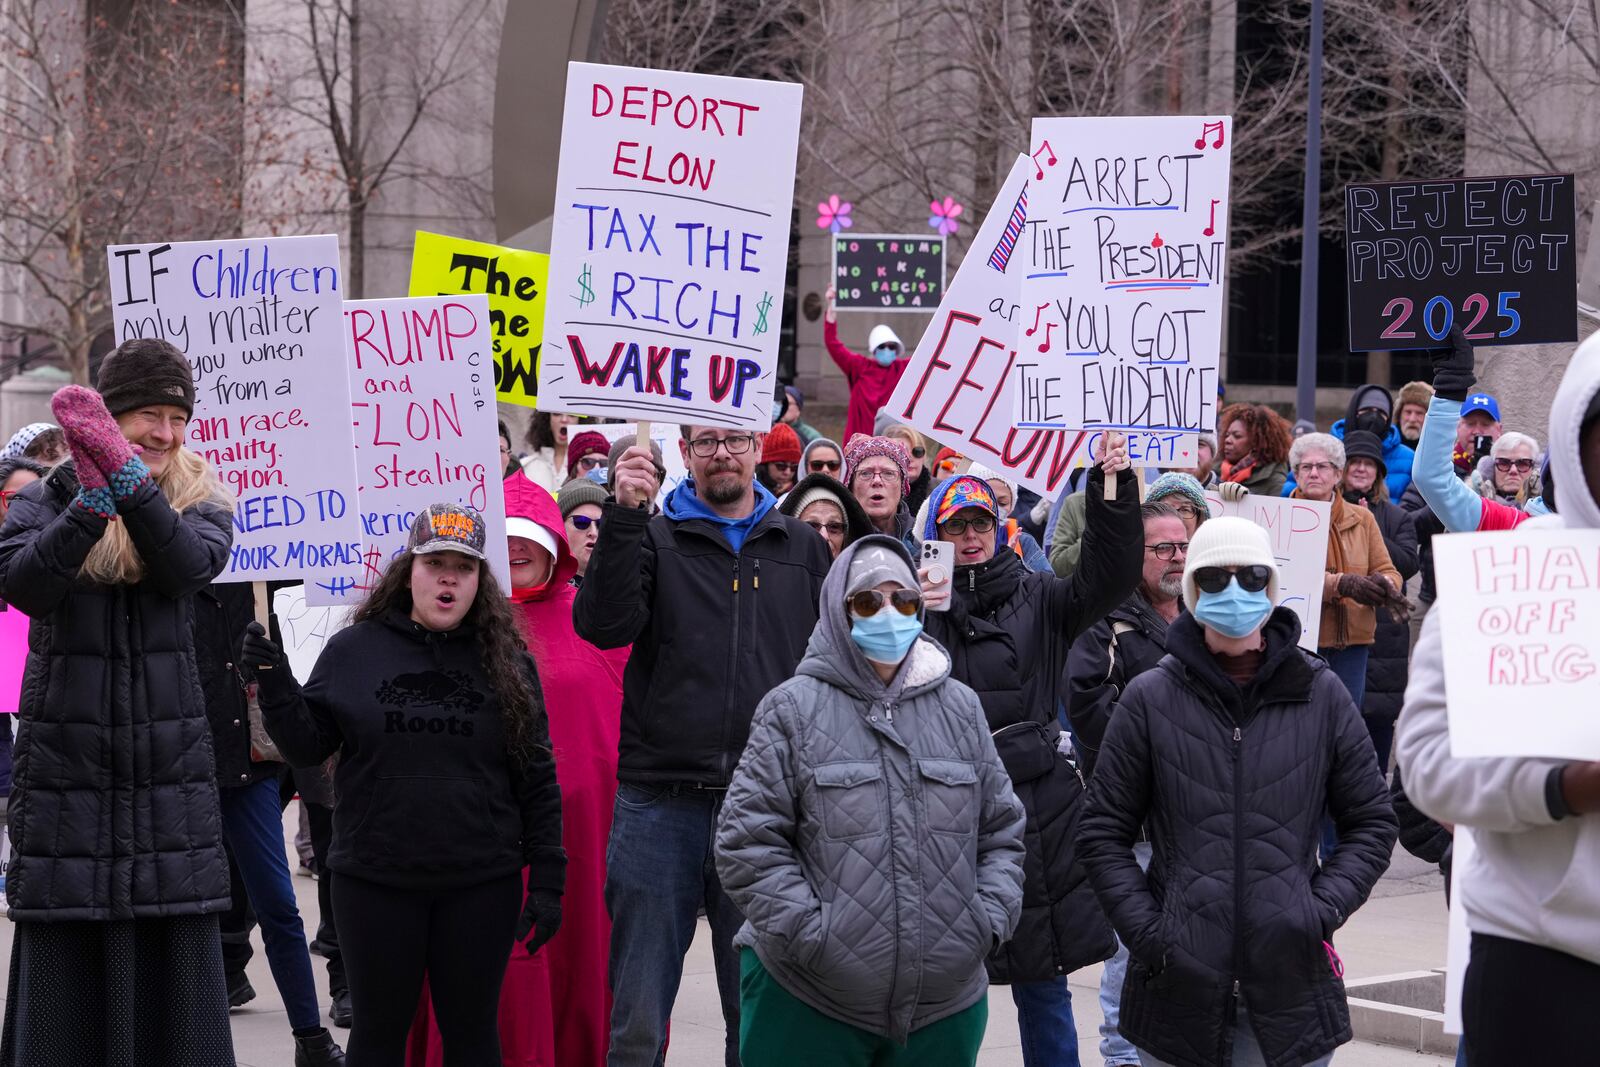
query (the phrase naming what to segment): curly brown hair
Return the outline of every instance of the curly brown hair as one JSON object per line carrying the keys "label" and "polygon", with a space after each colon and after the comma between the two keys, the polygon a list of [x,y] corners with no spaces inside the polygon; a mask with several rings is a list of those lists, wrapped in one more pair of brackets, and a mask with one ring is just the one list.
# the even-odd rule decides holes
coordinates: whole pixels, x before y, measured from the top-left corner
{"label": "curly brown hair", "polygon": [[[541,686],[509,601],[488,566],[480,562],[478,589],[463,621],[473,629],[485,671],[499,701],[501,723],[508,757],[518,767],[527,765],[535,754],[546,749],[542,742],[547,732]],[[392,560],[355,613],[353,622],[381,619],[393,609],[408,614],[413,607],[410,578],[414,555],[406,553]]]}
{"label": "curly brown hair", "polygon": [[1250,453],[1263,463],[1286,463],[1292,442],[1292,432],[1288,422],[1271,409],[1262,404],[1234,403],[1222,410],[1218,422],[1219,438],[1225,435],[1228,427],[1235,421],[1242,421],[1250,433],[1252,445]]}

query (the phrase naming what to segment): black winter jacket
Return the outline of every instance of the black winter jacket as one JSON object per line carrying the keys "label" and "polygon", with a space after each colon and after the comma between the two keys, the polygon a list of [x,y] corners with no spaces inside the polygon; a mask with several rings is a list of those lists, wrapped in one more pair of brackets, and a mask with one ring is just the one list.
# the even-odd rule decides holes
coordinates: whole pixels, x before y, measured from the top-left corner
{"label": "black winter jacket", "polygon": [[[1184,614],[1168,629],[1169,654],[1156,669],[1133,679],[1109,728],[1092,783],[1079,843],[1095,890],[1131,955],[1118,1026],[1132,1044],[1180,1067],[1222,1067],[1230,1062],[1234,997],[1242,995],[1269,1067],[1299,1067],[1352,1037],[1344,991],[1324,944],[1359,906],[1387,867],[1397,833],[1396,822],[1366,729],[1345,689],[1322,660],[1297,648],[1301,625],[1291,609],[1278,607],[1267,622],[1265,659],[1254,681],[1241,692],[1207,650],[1201,626]],[[1336,820],[1340,847],[1319,870],[1317,852],[1324,810]],[[1143,826],[1149,828],[1154,857],[1147,876],[1130,851]]]}
{"label": "black winter jacket", "polygon": [[[1365,691],[1361,710],[1364,716],[1380,721],[1396,722],[1402,706],[1409,672],[1411,627],[1408,621],[1394,621],[1386,611],[1378,609],[1374,643],[1370,646]],[[1404,581],[1408,581],[1418,572],[1419,560],[1414,516],[1388,501],[1369,501],[1368,506],[1378,525],[1393,564]]]}
{"label": "black winter jacket", "polygon": [[259,672],[261,705],[270,735],[293,766],[318,765],[337,751],[341,757],[333,779],[337,797],[328,866],[336,872],[399,888],[441,890],[474,885],[530,867],[529,886],[562,891],[565,871],[560,800],[541,692],[531,655],[524,658],[535,701],[535,753],[518,765],[505,748],[499,699],[483,667],[480,646],[469,623],[447,632],[429,631],[396,609],[384,618],[357,622],[329,638],[303,691],[286,667]]}
{"label": "black winter jacket", "polygon": [[236,664],[245,628],[254,619],[254,601],[251,583],[214,583],[199,591],[195,598],[195,620],[194,637],[197,667],[213,739],[216,778],[220,788],[241,788],[281,774],[285,765],[279,762],[258,762],[251,759],[251,736],[245,679]]}
{"label": "black winter jacket", "polygon": [[32,617],[21,701],[9,816],[12,856],[6,891],[12,919],[40,921],[114,921],[214,913],[229,907],[229,888],[209,732],[193,647],[194,595],[224,569],[232,539],[231,514],[221,506],[201,505],[177,514],[152,481],[119,507],[119,516],[146,566],[138,585],[104,585],[79,577],[81,565],[106,528],[107,521],[71,504],[78,485],[69,463],[29,487],[12,503],[0,537],[0,597]]}
{"label": "black winter jacket", "polygon": [[1418,482],[1414,480],[1402,497],[1398,506],[1412,517],[1417,544],[1419,572],[1421,576],[1418,600],[1431,605],[1436,598],[1436,592],[1431,544],[1432,537],[1445,532],[1443,525],[1422,497]]}
{"label": "black winter jacket", "polygon": [[1121,477],[1115,502],[1104,500],[1102,475],[1096,467],[1089,480],[1085,533],[1080,566],[1070,578],[1028,571],[1017,553],[1002,550],[984,564],[956,566],[951,610],[926,614],[925,630],[951,653],[952,676],[977,691],[997,748],[1027,813],[1024,903],[1021,921],[1013,938],[988,960],[992,980],[998,983],[1045,980],[1111,957],[1116,947],[1076,855],[1077,822],[1082,809],[1083,785],[1077,768],[1057,751],[1065,667],[1071,642],[1135,590],[1142,573],[1142,532],[1136,479]]}
{"label": "black winter jacket", "polygon": [[1140,592],[1136,592],[1074,642],[1067,658],[1067,711],[1076,750],[1080,754],[1085,775],[1090,775],[1117,704],[1132,679],[1155,667],[1166,654],[1167,621],[1157,613]]}
{"label": "black winter jacket", "polygon": [[820,587],[832,561],[826,542],[802,522],[771,509],[756,522],[736,555],[714,522],[693,518],[680,521],[607,502],[598,541],[573,606],[577,635],[603,649],[633,644],[624,677],[618,776],[620,781],[693,784],[725,789],[744,750],[754,709],[767,692],[793,676],[817,621]]}

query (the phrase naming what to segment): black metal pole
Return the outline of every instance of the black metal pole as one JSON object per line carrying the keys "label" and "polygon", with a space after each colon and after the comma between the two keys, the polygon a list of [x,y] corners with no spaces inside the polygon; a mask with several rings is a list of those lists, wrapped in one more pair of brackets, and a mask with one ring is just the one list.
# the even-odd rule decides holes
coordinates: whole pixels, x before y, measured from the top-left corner
{"label": "black metal pole", "polygon": [[1321,177],[1320,161],[1323,36],[1323,0],[1312,0],[1309,53],[1309,72],[1306,161],[1305,170],[1296,406],[1298,418],[1315,421],[1319,263],[1318,255]]}

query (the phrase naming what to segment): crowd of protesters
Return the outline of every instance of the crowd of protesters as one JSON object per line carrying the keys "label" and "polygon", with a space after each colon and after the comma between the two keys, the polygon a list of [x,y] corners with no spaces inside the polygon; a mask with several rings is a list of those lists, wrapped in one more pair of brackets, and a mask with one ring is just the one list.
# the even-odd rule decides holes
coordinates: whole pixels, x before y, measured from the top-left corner
{"label": "crowd of protesters", "polygon": [[[1473,352],[1459,334],[1431,353],[1433,381],[1359,387],[1325,434],[1258,404],[1228,404],[1190,467],[1136,472],[1123,442],[1102,434],[1085,473],[1049,500],[891,420],[882,408],[906,364],[900,337],[879,325],[864,356],[839,342],[830,290],[824,340],[851,387],[844,434],[830,440],[805,420],[803,394],[783,388],[769,433],[685,424],[675,445],[687,476],[672,489],[660,444],[609,438],[576,417],[542,411],[499,432],[511,584],[502,589],[487,566],[487,522],[472,508],[443,501],[417,514],[405,549],[301,679],[244,584],[218,583],[232,539],[232,501],[206,462],[184,444],[195,392],[185,358],[164,341],[128,340],[104,360],[95,390],[70,385],[0,449],[0,609],[31,619],[16,738],[0,732],[12,853],[5,893],[15,927],[0,1067],[216,1067],[234,1062],[228,1012],[255,996],[243,969],[257,927],[294,1039],[296,1067],[662,1064],[689,948],[704,917],[725,1029],[725,1064],[973,1065],[986,1030],[989,985],[1009,985],[1027,1067],[1082,1063],[1067,975],[1101,962],[1102,1062],[1193,1067],[1324,1065],[1352,1034],[1336,939],[1387,868],[1397,837],[1431,859],[1447,858],[1452,826],[1476,829],[1480,857],[1463,897],[1474,931],[1460,1063],[1588,1062],[1588,1005],[1600,990],[1599,764],[1452,755],[1430,540],[1443,532],[1600,524],[1600,341],[1579,348],[1552,407],[1549,455],[1475,385]],[[1264,529],[1220,510],[1253,494],[1323,501],[1331,512],[1317,648],[1305,651]],[[282,829],[295,794],[306,811],[320,914],[309,946]],[[311,953],[329,966],[328,1023],[349,1029],[347,1054],[324,1023]],[[949,569],[923,562],[932,542],[948,544]]]}

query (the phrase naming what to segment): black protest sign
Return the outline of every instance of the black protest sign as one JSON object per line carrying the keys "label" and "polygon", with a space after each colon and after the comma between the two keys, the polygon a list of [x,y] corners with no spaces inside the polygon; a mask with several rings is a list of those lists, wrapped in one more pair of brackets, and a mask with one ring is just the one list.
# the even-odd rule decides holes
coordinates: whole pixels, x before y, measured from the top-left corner
{"label": "black protest sign", "polygon": [[833,237],[833,278],[836,289],[836,307],[841,310],[909,311],[933,311],[944,295],[945,271],[945,239],[937,236],[859,234]]}
{"label": "black protest sign", "polygon": [[1576,341],[1575,183],[1572,174],[1347,184],[1345,233],[1348,265],[1349,341],[1351,351],[1429,348],[1443,341],[1457,321],[1474,346]]}

